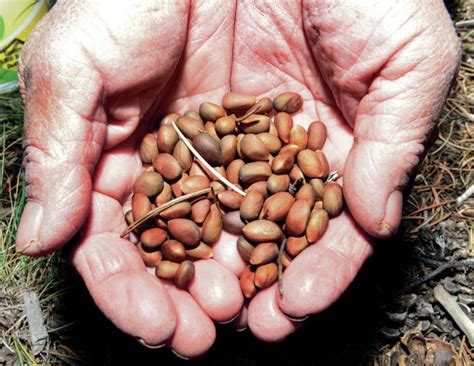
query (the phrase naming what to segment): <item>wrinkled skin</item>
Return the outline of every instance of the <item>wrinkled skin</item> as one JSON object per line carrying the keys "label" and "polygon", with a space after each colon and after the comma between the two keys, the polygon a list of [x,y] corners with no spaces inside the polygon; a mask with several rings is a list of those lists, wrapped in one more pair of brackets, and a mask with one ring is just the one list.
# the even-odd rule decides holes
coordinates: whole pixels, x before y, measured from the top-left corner
{"label": "wrinkled skin", "polygon": [[118,236],[126,226],[122,216],[133,182],[142,169],[136,147],[139,137],[152,128],[152,117],[174,111],[196,110],[201,101],[220,102],[224,93],[230,90],[273,97],[288,89],[299,92],[305,100],[302,111],[294,119],[304,125],[318,118],[326,124],[329,134],[324,150],[333,169],[342,173],[348,210],[332,221],[323,239],[300,254],[284,274],[282,299],[278,296],[276,284],[258,294],[233,323],[238,329],[248,326],[257,337],[270,342],[283,339],[300,325],[295,320],[327,308],[346,289],[372,250],[369,235],[385,239],[395,233],[400,222],[403,190],[424,153],[460,56],[458,41],[442,2],[402,0],[398,1],[339,1],[267,2],[239,1],[212,2],[106,1],[78,0],[58,3],[34,32],[23,51],[21,65],[22,91],[26,104],[26,171],[28,203],[22,216],[16,248],[29,256],[52,252],[74,237],[73,264],[83,278],[98,307],[121,329],[151,345],[167,344],[182,357],[195,357],[205,352],[215,340],[214,320],[224,322],[237,317],[244,303],[236,278],[245,266],[235,249],[235,237],[225,233],[214,249],[214,260],[196,262],[196,277],[187,293],[157,279],[144,265],[134,245]]}

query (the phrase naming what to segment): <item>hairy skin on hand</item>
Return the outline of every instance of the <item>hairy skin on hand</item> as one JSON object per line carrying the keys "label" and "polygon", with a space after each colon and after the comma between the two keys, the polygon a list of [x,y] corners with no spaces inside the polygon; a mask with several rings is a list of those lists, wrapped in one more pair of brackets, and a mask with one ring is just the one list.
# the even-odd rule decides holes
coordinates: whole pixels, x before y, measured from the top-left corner
{"label": "hairy skin on hand", "polygon": [[[71,258],[100,309],[121,329],[151,345],[166,343],[184,357],[195,357],[205,352],[215,340],[215,329],[211,319],[224,322],[237,317],[244,301],[236,278],[245,266],[235,248],[235,237],[225,233],[214,249],[215,259],[197,263],[196,277],[188,294],[160,281],[144,266],[134,245],[118,236],[125,224],[121,213],[130,196],[132,184],[142,169],[136,146],[139,138],[153,127],[153,117],[175,111],[197,110],[201,101],[219,102],[228,90],[273,97],[288,89],[300,93],[306,101],[294,121],[306,126],[313,120],[322,120],[328,128],[328,139],[323,149],[333,169],[343,175],[347,211],[331,222],[325,236],[298,256],[285,273],[283,281],[284,298],[277,296],[276,285],[258,294],[238,319],[239,329],[247,324],[256,336],[269,342],[283,339],[299,325],[286,317],[301,318],[324,309],[341,296],[371,252],[369,235],[386,239],[396,231],[401,217],[402,191],[425,151],[428,137],[443,103],[459,59],[459,44],[442,1],[303,1],[299,3],[239,1],[216,2],[102,1],[60,1],[39,25],[26,44],[21,59],[21,88],[25,103],[25,159],[28,203],[23,214],[17,238],[17,249],[28,255],[41,255],[54,251],[80,232]],[[198,324],[200,337],[192,337],[194,324]]]}

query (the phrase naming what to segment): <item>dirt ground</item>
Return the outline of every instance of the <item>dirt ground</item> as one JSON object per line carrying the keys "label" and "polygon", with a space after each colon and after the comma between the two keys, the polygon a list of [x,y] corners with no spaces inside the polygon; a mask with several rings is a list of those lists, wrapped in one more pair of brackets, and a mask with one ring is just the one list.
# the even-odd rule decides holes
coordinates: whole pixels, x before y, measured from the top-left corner
{"label": "dirt ground", "polygon": [[[474,1],[465,1],[448,4],[463,45],[463,57],[458,75],[439,121],[439,137],[418,171],[406,200],[404,219],[399,234],[389,242],[375,242],[375,252],[345,294],[330,309],[307,320],[299,331],[292,335],[282,344],[267,344],[257,341],[248,330],[237,334],[229,326],[217,325],[218,336],[215,344],[202,359],[186,362],[186,365],[260,365],[268,362],[291,365],[423,365],[422,361],[405,362],[402,355],[413,353],[413,347],[399,343],[405,333],[416,330],[428,340],[425,346],[432,346],[457,359],[459,363],[437,363],[449,365],[474,365],[473,346],[442,304],[435,298],[434,290],[438,285],[446,290],[470,319],[474,320],[474,211],[474,195],[459,204],[460,198],[473,185],[474,109],[474,24],[461,21],[474,19]],[[81,281],[66,264],[64,251],[49,257],[34,259],[19,256],[14,253],[14,235],[24,201],[24,190],[21,172],[22,105],[18,94],[0,97],[0,119],[3,124],[1,174],[3,191],[0,201],[0,365],[49,365],[62,364],[106,365],[159,363],[168,365],[185,364],[167,349],[149,350],[119,331],[98,311]],[[26,319],[23,294],[26,289],[38,294],[49,337],[43,350],[34,356],[29,328]]]}

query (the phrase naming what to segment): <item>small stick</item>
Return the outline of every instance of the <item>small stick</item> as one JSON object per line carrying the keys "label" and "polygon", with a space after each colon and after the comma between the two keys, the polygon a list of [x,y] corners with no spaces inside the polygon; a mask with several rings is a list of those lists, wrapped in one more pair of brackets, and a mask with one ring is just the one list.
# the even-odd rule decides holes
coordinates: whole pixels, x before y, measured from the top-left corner
{"label": "small stick", "polygon": [[261,108],[261,106],[257,106],[255,109],[255,106],[253,106],[242,116],[236,119],[237,122],[240,122],[251,115],[254,114],[258,113],[258,112]]}
{"label": "small stick", "polygon": [[283,272],[283,266],[282,261],[284,252],[286,245],[287,239],[285,238],[282,243],[279,251],[278,260],[278,285],[280,296],[283,296],[282,280]]}
{"label": "small stick", "polygon": [[167,202],[160,206],[150,211],[146,214],[142,216],[132,223],[121,236],[122,238],[134,230],[144,222],[151,218],[155,216],[164,210],[178,203],[212,192],[212,188],[207,188],[202,190],[201,190],[184,195]]}
{"label": "small stick", "polygon": [[434,297],[445,309],[453,319],[466,336],[468,339],[471,345],[474,345],[474,324],[462,310],[458,304],[455,300],[455,298],[446,291],[441,284],[440,284],[435,287],[434,292]]}
{"label": "small stick", "polygon": [[175,123],[176,122],[172,122],[172,125],[180,138],[186,145],[195,156],[213,175],[223,182],[227,186],[241,195],[244,196],[247,194],[241,190],[229,181],[214,169],[197,151],[187,139],[179,129]]}
{"label": "small stick", "polygon": [[473,184],[462,194],[455,200],[457,205],[458,206],[459,206],[470,197],[474,194],[474,184]]}
{"label": "small stick", "polygon": [[411,282],[402,289],[406,292],[411,290],[432,279],[440,274],[446,270],[451,268],[455,268],[467,266],[474,266],[474,259],[466,259],[455,262],[448,262],[441,265],[431,272],[424,276]]}

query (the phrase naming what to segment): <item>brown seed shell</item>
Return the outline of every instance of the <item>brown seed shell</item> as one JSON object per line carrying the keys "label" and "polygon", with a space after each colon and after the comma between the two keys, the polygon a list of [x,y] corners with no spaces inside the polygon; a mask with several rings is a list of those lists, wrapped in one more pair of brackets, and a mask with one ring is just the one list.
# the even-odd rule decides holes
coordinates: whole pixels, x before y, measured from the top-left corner
{"label": "brown seed shell", "polygon": [[269,151],[265,145],[262,140],[261,140],[254,134],[248,134],[244,136],[240,142],[240,149],[242,158],[252,161],[267,161],[269,157]]}
{"label": "brown seed shell", "polygon": [[287,252],[290,256],[294,257],[301,253],[309,244],[307,238],[304,236],[299,237],[291,236],[287,238],[287,242],[285,248]]}
{"label": "brown seed shell", "polygon": [[302,107],[303,103],[302,97],[298,94],[294,92],[286,92],[277,96],[273,101],[273,106],[277,111],[281,112],[294,113],[298,111]]}
{"label": "brown seed shell", "polygon": [[295,201],[291,207],[286,218],[285,225],[287,233],[292,236],[300,236],[304,234],[310,215],[312,207],[305,199],[301,199]]}
{"label": "brown seed shell", "polygon": [[249,109],[246,113],[247,114],[255,113],[264,114],[271,112],[273,108],[273,102],[270,98],[266,97],[262,97],[264,98],[259,99],[254,106]]}
{"label": "brown seed shell", "polygon": [[241,121],[240,125],[240,129],[245,133],[252,133],[256,134],[270,131],[269,130],[271,121],[270,117],[264,115],[258,114],[253,114]]}
{"label": "brown seed shell", "polygon": [[265,132],[263,133],[259,133],[257,136],[264,144],[271,154],[275,154],[279,152],[281,148],[281,143],[280,139],[276,136],[269,132]]}
{"label": "brown seed shell", "polygon": [[242,202],[243,198],[240,194],[234,191],[227,190],[225,191],[219,192],[217,195],[218,200],[221,204],[223,206],[227,209],[230,210],[237,210],[239,209]]}
{"label": "brown seed shell", "polygon": [[295,196],[296,199],[305,199],[309,204],[312,208],[316,200],[316,194],[311,184],[307,183],[304,183],[298,191]]}
{"label": "brown seed shell", "polygon": [[184,113],[184,116],[192,118],[197,120],[201,122],[203,122],[203,121],[199,113],[195,111],[191,110],[189,110]]}
{"label": "brown seed shell", "polygon": [[217,135],[221,137],[221,138],[227,135],[232,134],[234,133],[236,126],[236,121],[234,116],[226,116],[218,119],[215,123],[215,128]]}
{"label": "brown seed shell", "polygon": [[190,168],[194,159],[194,158],[190,151],[186,145],[182,140],[179,140],[176,144],[173,153],[174,158],[176,159],[182,168],[184,172],[188,172]]}
{"label": "brown seed shell", "polygon": [[167,233],[165,230],[158,228],[151,228],[146,230],[141,234],[140,239],[143,249],[147,251],[153,251],[158,249],[163,243],[167,237]]}
{"label": "brown seed shell", "polygon": [[153,160],[158,154],[158,149],[156,137],[152,134],[150,133],[146,135],[145,135],[140,145],[139,151],[140,157],[143,162],[147,164],[151,164]]}
{"label": "brown seed shell", "polygon": [[171,187],[168,183],[164,182],[164,185],[162,191],[156,196],[155,201],[156,206],[159,206],[171,200],[172,198],[172,192]]}
{"label": "brown seed shell", "polygon": [[163,176],[166,180],[173,181],[177,179],[181,176],[182,172],[182,168],[178,161],[171,155],[167,153],[161,153],[153,160],[153,166],[155,170]]}
{"label": "brown seed shell", "polygon": [[239,171],[239,181],[246,186],[259,181],[268,179],[272,173],[270,164],[266,162],[251,162],[253,163],[248,163],[242,166]]}
{"label": "brown seed shell", "polygon": [[291,181],[293,182],[300,179],[305,179],[304,175],[300,168],[295,164],[291,170],[289,174],[290,178]]}
{"label": "brown seed shell", "polygon": [[279,155],[289,154],[290,155],[294,158],[295,158],[297,154],[300,150],[299,146],[295,144],[288,144],[284,146],[283,146],[279,153]]}
{"label": "brown seed shell", "polygon": [[183,181],[184,180],[189,177],[188,176],[186,173],[183,173],[180,179],[171,185],[171,188],[173,193],[175,197],[179,197],[184,194],[183,193],[181,189],[181,185]]}
{"label": "brown seed shell", "polygon": [[243,227],[242,231],[246,239],[259,243],[266,242],[277,242],[281,240],[283,236],[283,233],[281,229],[275,222],[267,220],[256,220],[249,223]]}
{"label": "brown seed shell", "polygon": [[288,143],[290,139],[290,132],[293,126],[293,122],[292,118],[288,113],[284,112],[280,112],[275,115],[274,120],[274,124],[278,132],[278,136],[284,143]]}
{"label": "brown seed shell", "polygon": [[164,186],[164,182],[162,176],[158,173],[151,171],[145,171],[137,178],[134,184],[133,189],[133,193],[142,193],[149,197],[155,196],[161,192]]}
{"label": "brown seed shell", "polygon": [[256,246],[251,255],[250,260],[250,264],[255,265],[261,265],[269,263],[275,261],[277,258],[279,253],[279,249],[276,243],[269,242],[265,243],[261,243]]}
{"label": "brown seed shell", "polygon": [[295,201],[295,199],[290,193],[286,192],[279,192],[267,198],[264,204],[263,209],[264,217],[269,220],[274,221],[280,221],[285,219],[290,209]]}
{"label": "brown seed shell", "polygon": [[330,182],[325,185],[323,200],[323,207],[328,213],[329,217],[335,217],[339,215],[342,211],[344,201],[343,200],[343,191],[341,186],[336,182]]}
{"label": "brown seed shell", "polygon": [[288,191],[290,184],[290,177],[286,174],[273,174],[268,178],[267,183],[267,187],[268,191],[272,194],[278,193],[279,192]]}
{"label": "brown seed shell", "polygon": [[197,200],[198,201],[192,203],[191,215],[191,219],[198,224],[202,224],[207,216],[209,212],[211,203],[210,203],[209,199],[205,198],[201,198]]}
{"label": "brown seed shell", "polygon": [[239,280],[241,289],[243,294],[245,298],[249,299],[253,298],[256,294],[257,293],[257,289],[254,282],[255,280],[255,273],[251,271],[251,266],[247,266],[242,273]]}
{"label": "brown seed shell", "polygon": [[191,205],[188,201],[184,201],[175,204],[159,213],[160,216],[165,219],[168,220],[179,218],[185,218],[189,216],[191,212]]}
{"label": "brown seed shell", "polygon": [[292,144],[297,145],[300,150],[302,150],[306,148],[307,147],[308,137],[306,130],[300,125],[296,125],[294,126],[293,126],[290,132],[290,144]]}
{"label": "brown seed shell", "polygon": [[320,121],[314,121],[309,125],[308,130],[308,143],[307,147],[312,150],[321,150],[325,143],[327,136],[327,129],[324,123]]}
{"label": "brown seed shell", "polygon": [[271,164],[272,170],[275,174],[282,174],[290,172],[293,167],[294,163],[294,157],[290,154],[282,154],[280,153],[273,159]]}
{"label": "brown seed shell", "polygon": [[241,257],[244,261],[249,262],[251,256],[255,248],[244,236],[240,236],[238,237],[236,245],[237,245],[237,249]]}
{"label": "brown seed shell", "polygon": [[202,226],[202,241],[208,244],[212,244],[216,242],[219,238],[221,234],[223,226],[221,214],[215,205],[212,205],[209,213],[204,222]]}
{"label": "brown seed shell", "polygon": [[158,265],[162,260],[162,255],[160,251],[158,251],[148,252],[144,250],[141,243],[138,243],[137,246],[139,252],[144,262],[147,267],[154,267]]}
{"label": "brown seed shell", "polygon": [[215,125],[213,122],[207,121],[204,126],[205,128],[205,132],[218,144],[220,143],[220,139],[216,132]]}
{"label": "brown seed shell", "polygon": [[200,242],[198,246],[195,248],[191,249],[187,249],[186,252],[187,256],[188,256],[193,259],[209,259],[213,257],[213,253],[211,247],[206,244],[202,242]]}
{"label": "brown seed shell", "polygon": [[222,138],[219,146],[221,151],[222,159],[222,165],[227,166],[234,160],[237,153],[237,145],[236,136],[234,135],[227,135]]}
{"label": "brown seed shell", "polygon": [[178,142],[179,138],[174,128],[170,125],[163,125],[158,130],[156,139],[159,152],[162,153],[166,153],[170,154],[172,153],[176,143]]}
{"label": "brown seed shell", "polygon": [[255,190],[261,193],[265,197],[267,197],[268,193],[267,188],[267,182],[263,180],[263,181],[256,182],[252,184],[247,188],[247,192],[251,192],[251,191]]}
{"label": "brown seed shell", "polygon": [[180,262],[181,262],[185,259],[186,255],[185,248],[183,244],[176,240],[170,239],[172,240],[167,240],[162,244],[161,249],[162,255],[164,259],[179,263]]}
{"label": "brown seed shell", "polygon": [[228,92],[223,96],[222,103],[223,107],[229,110],[243,109],[247,109],[253,106],[256,102],[256,97],[251,95],[247,95],[239,93],[233,92]]}
{"label": "brown seed shell", "polygon": [[243,221],[249,221],[257,219],[261,210],[263,206],[264,200],[264,194],[257,190],[250,190],[243,199],[240,205],[240,214]]}
{"label": "brown seed shell", "polygon": [[314,178],[309,181],[309,182],[312,186],[315,193],[315,196],[317,200],[322,200],[324,192],[324,188],[325,186],[323,180],[319,178]]}
{"label": "brown seed shell", "polygon": [[269,263],[258,267],[255,273],[255,278],[254,282],[257,287],[262,289],[270,286],[277,280],[278,274],[278,266],[274,263]]}
{"label": "brown seed shell", "polygon": [[132,212],[134,221],[148,213],[152,208],[151,203],[148,197],[142,193],[135,193],[132,198]]}
{"label": "brown seed shell", "polygon": [[242,234],[242,230],[245,225],[245,223],[241,220],[240,213],[239,211],[231,211],[226,213],[223,217],[223,227],[226,231],[235,235],[240,235]]}
{"label": "brown seed shell", "polygon": [[306,236],[309,242],[313,243],[320,239],[327,229],[329,221],[329,216],[327,212],[323,209],[314,209],[311,214],[306,230]]}
{"label": "brown seed shell", "polygon": [[173,238],[181,242],[186,246],[194,246],[198,245],[201,236],[199,228],[194,222],[188,219],[183,219],[179,218],[168,221],[168,228],[169,232]]}
{"label": "brown seed shell", "polygon": [[233,161],[227,166],[226,171],[227,179],[234,184],[238,184],[239,182],[239,173],[241,168],[245,165],[244,161],[240,159],[237,159]]}
{"label": "brown seed shell", "polygon": [[184,289],[188,287],[194,277],[195,273],[195,268],[194,263],[188,260],[186,260],[181,263],[178,268],[175,275],[174,279],[175,285],[179,288],[180,288]]}
{"label": "brown seed shell", "polygon": [[163,279],[174,279],[175,275],[179,266],[179,264],[171,261],[166,260],[162,260],[156,267],[155,272],[156,276]]}
{"label": "brown seed shell", "polygon": [[[205,130],[204,123],[200,120],[185,116],[181,116],[176,122],[176,124],[179,129],[187,138],[192,139],[201,132]],[[161,151],[160,146],[158,146],[160,150],[161,153]]]}
{"label": "brown seed shell", "polygon": [[211,138],[207,133],[203,132],[198,134],[193,138],[192,142],[193,146],[206,161],[212,166],[218,166],[222,164],[222,160],[221,151],[218,143]]}
{"label": "brown seed shell", "polygon": [[225,109],[221,106],[210,102],[202,102],[199,108],[199,113],[203,119],[203,120],[216,122],[215,121],[218,119],[226,115]]}
{"label": "brown seed shell", "polygon": [[320,178],[328,175],[329,170],[329,166],[324,154],[320,151],[313,151],[308,149],[304,149],[299,152],[297,156],[297,164],[305,176],[312,178]]}
{"label": "brown seed shell", "polygon": [[195,175],[196,176],[191,176],[186,178],[182,180],[181,185],[181,190],[183,194],[187,194],[199,191],[210,187],[210,181],[208,177],[207,176]]}

